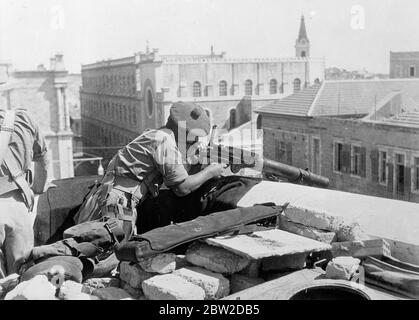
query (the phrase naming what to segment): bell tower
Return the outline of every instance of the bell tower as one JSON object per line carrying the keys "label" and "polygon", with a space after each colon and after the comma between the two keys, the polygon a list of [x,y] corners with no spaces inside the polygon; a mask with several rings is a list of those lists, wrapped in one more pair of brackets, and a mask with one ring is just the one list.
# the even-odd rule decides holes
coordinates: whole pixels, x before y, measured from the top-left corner
{"label": "bell tower", "polygon": [[301,19],[301,20],[298,38],[296,41],[295,47],[296,51],[296,57],[299,57],[306,58],[310,57],[310,42],[307,36],[307,32],[306,29],[304,16],[302,14]]}

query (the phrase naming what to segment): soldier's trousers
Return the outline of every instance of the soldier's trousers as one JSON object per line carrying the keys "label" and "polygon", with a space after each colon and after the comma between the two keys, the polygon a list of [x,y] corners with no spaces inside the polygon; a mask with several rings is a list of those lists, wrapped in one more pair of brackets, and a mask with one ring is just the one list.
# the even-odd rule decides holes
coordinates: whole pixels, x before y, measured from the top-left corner
{"label": "soldier's trousers", "polygon": [[33,220],[27,208],[19,191],[14,191],[0,197],[0,279],[14,273],[18,273],[20,267],[30,255],[32,249],[34,245]]}

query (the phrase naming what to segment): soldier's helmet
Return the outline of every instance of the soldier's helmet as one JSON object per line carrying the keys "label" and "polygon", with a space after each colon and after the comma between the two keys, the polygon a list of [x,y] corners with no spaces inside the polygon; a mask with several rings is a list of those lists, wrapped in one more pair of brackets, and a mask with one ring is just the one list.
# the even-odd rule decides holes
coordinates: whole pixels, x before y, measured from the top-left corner
{"label": "soldier's helmet", "polygon": [[170,110],[170,114],[169,119],[179,128],[183,128],[190,134],[198,137],[202,137],[206,136],[210,133],[210,129],[211,125],[210,120],[207,114],[203,108],[196,103],[186,102],[177,102],[172,105]]}

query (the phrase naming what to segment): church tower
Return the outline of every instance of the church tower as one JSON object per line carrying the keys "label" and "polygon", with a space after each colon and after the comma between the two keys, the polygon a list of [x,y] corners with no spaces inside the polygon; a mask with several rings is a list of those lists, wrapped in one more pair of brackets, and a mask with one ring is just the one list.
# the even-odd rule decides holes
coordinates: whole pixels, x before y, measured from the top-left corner
{"label": "church tower", "polygon": [[298,38],[296,41],[295,50],[296,48],[296,57],[301,57],[306,58],[310,57],[310,42],[307,36],[307,35],[304,16],[302,14],[301,20],[299,33]]}

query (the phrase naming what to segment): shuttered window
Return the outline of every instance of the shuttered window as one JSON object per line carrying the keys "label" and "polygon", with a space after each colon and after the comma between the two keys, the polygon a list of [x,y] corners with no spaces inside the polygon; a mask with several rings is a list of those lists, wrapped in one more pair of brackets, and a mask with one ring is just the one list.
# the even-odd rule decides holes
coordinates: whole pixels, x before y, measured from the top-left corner
{"label": "shuttered window", "polygon": [[385,151],[380,151],[379,154],[379,183],[384,184],[386,184],[388,179],[387,178],[387,152]]}
{"label": "shuttered window", "polygon": [[419,157],[414,157],[413,166],[413,191],[418,192],[419,192]]}

